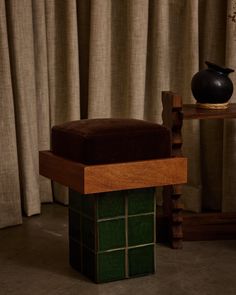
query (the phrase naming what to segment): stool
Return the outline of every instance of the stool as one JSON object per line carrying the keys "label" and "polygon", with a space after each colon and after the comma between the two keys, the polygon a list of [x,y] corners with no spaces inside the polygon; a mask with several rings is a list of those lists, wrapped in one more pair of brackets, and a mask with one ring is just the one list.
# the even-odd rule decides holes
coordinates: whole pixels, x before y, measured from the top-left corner
{"label": "stool", "polygon": [[170,132],[165,127],[146,121],[131,119],[92,119],[69,122],[52,128],[52,151],[40,151],[39,159],[40,174],[69,187],[69,234],[70,264],[76,269],[98,283],[111,281],[143,275],[155,272],[156,210],[154,187],[166,185],[181,184],[187,182],[187,162],[185,158],[170,158],[171,152],[171,145]]}

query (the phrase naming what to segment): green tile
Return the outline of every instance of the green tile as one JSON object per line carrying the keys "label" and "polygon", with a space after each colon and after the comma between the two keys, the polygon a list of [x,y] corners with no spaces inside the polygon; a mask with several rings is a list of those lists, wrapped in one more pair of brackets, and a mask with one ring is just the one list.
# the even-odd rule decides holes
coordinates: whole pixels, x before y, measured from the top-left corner
{"label": "green tile", "polygon": [[154,242],[154,216],[155,215],[151,214],[149,215],[137,216],[128,218],[128,242],[129,246],[131,246],[150,243]]}
{"label": "green tile", "polygon": [[111,220],[107,221],[103,221],[98,223],[98,227],[99,233],[98,232],[99,240],[99,251],[113,249],[123,247],[125,246],[125,219],[123,218],[121,219]]}
{"label": "green tile", "polygon": [[83,248],[82,257],[83,255],[82,264],[82,273],[88,277],[93,280],[95,280],[96,274],[96,254],[88,249],[84,247]]}
{"label": "green tile", "polygon": [[118,216],[124,216],[125,212],[125,192],[123,191],[116,191],[118,192],[113,192],[105,193],[101,194],[98,198],[98,218],[106,218]]}
{"label": "green tile", "polygon": [[80,193],[75,191],[71,189],[69,189],[69,207],[75,210],[80,211],[81,203],[81,195]]}
{"label": "green tile", "polygon": [[81,241],[85,246],[93,250],[95,249],[95,225],[94,221],[87,218],[83,216],[82,215],[81,220],[82,236]]}
{"label": "green tile", "polygon": [[143,188],[145,189],[140,189],[130,190],[128,193],[128,213],[129,215],[136,214],[152,212],[154,212],[154,188]]}
{"label": "green tile", "polygon": [[98,255],[98,263],[97,272],[98,270],[97,277],[97,282],[106,282],[115,280],[124,279],[125,277],[125,251],[123,250],[119,250],[117,251],[108,252],[100,253]]}
{"label": "green tile", "polygon": [[151,245],[147,246],[130,249],[128,251],[129,271],[129,276],[136,276],[143,275],[156,272],[155,271],[155,263],[154,258],[155,260],[154,253],[154,245]]}
{"label": "green tile", "polygon": [[80,241],[80,214],[76,212],[72,211],[74,210],[69,209],[69,236],[72,237],[77,240]]}
{"label": "green tile", "polygon": [[81,271],[81,247],[79,243],[70,238],[69,241],[69,255],[70,265],[74,268],[79,271]]}
{"label": "green tile", "polygon": [[77,211],[81,211],[82,213],[91,217],[94,218],[95,212],[95,199],[97,196],[97,194],[85,195],[80,194],[80,193],[70,189],[69,192],[69,207]]}
{"label": "green tile", "polygon": [[81,199],[81,212],[86,215],[90,216],[91,218],[95,218],[95,205],[96,195],[94,194],[90,195],[83,195]]}

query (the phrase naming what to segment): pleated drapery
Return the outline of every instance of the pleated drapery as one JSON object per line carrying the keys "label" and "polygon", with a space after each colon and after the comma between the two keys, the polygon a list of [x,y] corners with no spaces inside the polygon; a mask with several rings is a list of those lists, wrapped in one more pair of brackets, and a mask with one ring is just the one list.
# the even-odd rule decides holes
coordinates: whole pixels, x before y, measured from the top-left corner
{"label": "pleated drapery", "polygon": [[[38,151],[50,149],[50,130],[53,125],[81,118],[118,117],[138,118],[161,123],[161,90],[171,90],[182,95],[185,103],[193,103],[190,86],[192,75],[204,67],[204,61],[207,60],[236,69],[236,25],[231,16],[236,9],[234,0],[92,0],[72,0],[68,1],[52,0],[0,0],[0,228],[22,223],[22,211],[28,216],[40,213],[41,203],[56,200],[67,205],[67,189],[38,175]],[[236,145],[236,120],[215,120],[206,122],[191,121],[184,123],[184,153],[189,159],[189,181],[185,188],[183,199],[186,209],[198,212],[204,209],[228,211],[236,211],[235,183],[236,177],[233,172],[236,166],[236,157],[234,153]],[[235,84],[235,73],[230,76]],[[231,102],[236,101],[234,95]]]}

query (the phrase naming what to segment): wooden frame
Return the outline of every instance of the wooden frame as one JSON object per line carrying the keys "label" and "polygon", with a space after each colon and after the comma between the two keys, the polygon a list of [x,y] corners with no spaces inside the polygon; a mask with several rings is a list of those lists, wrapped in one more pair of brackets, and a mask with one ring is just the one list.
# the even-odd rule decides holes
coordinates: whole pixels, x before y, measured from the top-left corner
{"label": "wooden frame", "polygon": [[[173,156],[182,156],[182,151],[181,147],[183,142],[181,132],[183,120],[198,119],[219,119],[236,118],[236,103],[229,104],[228,109],[219,109],[217,110],[197,108],[195,104],[182,104],[182,97],[172,92],[168,92],[164,91],[162,95],[163,112],[162,116],[163,120],[163,125],[169,128],[172,132],[172,152]],[[210,213],[186,214],[183,219],[183,223],[182,225],[181,220],[177,226],[179,235],[182,236],[184,232],[184,240],[204,240],[227,239],[232,239],[236,237],[236,212],[219,212],[215,213]],[[173,199],[170,192],[166,191],[164,198],[164,213],[162,216],[158,215],[157,222],[159,225],[161,233],[165,233],[165,229],[168,227],[169,217],[171,210],[170,208],[173,207]],[[176,248],[181,247],[181,238],[177,243]],[[179,200],[179,196],[176,197],[179,203],[179,210],[181,210],[181,204]],[[163,240],[167,237],[163,236],[158,238]],[[179,192],[182,190],[179,186]]]}
{"label": "wooden frame", "polygon": [[133,162],[98,165],[84,165],[55,155],[49,151],[39,151],[39,168],[40,174],[51,179],[71,188],[83,194],[87,194],[112,191],[130,189],[178,184],[182,184],[187,182],[187,159],[182,157],[176,158],[158,159]]}

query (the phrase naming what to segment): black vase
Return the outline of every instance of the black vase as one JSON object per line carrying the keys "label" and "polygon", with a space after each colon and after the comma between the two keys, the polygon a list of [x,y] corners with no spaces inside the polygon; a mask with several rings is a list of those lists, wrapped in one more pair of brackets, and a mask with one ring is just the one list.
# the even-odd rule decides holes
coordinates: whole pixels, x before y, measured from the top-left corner
{"label": "black vase", "polygon": [[219,66],[210,62],[206,61],[208,68],[200,71],[193,76],[191,84],[191,87],[193,95],[199,104],[226,104],[229,100],[232,95],[233,91],[233,84],[228,75],[230,73],[235,71],[233,69],[225,68]]}

